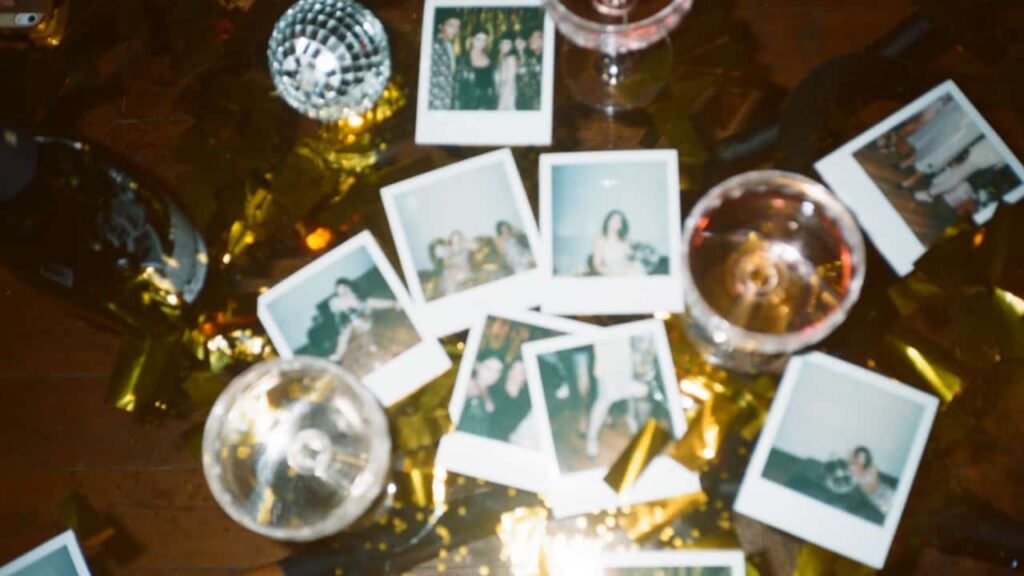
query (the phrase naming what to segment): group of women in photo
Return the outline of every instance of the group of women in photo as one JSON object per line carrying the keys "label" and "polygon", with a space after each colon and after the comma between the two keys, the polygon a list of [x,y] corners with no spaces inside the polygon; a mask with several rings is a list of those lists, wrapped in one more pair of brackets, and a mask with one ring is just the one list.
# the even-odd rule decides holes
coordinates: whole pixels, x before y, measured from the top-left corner
{"label": "group of women in photo", "polygon": [[524,233],[505,220],[500,220],[495,226],[494,236],[481,236],[470,238],[460,230],[456,229],[445,238],[436,238],[430,243],[429,252],[434,269],[425,273],[424,291],[429,300],[456,293],[493,280],[520,273],[535,267],[536,263]]}

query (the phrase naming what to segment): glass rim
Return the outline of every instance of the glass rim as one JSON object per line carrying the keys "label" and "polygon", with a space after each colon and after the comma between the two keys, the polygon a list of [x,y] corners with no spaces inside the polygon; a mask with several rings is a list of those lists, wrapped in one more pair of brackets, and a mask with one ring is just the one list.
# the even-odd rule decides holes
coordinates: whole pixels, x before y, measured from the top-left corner
{"label": "glass rim", "polygon": [[[769,169],[749,171],[733,176],[717,184],[696,203],[684,223],[682,243],[683,286],[686,303],[686,313],[707,329],[713,341],[715,333],[724,333],[726,339],[745,343],[754,340],[758,342],[756,353],[771,355],[792,353],[816,344],[824,339],[845,321],[851,308],[859,300],[866,274],[866,250],[863,236],[852,214],[823,184],[804,175],[782,170]],[[823,208],[827,217],[835,223],[849,246],[853,273],[846,294],[841,303],[826,316],[816,322],[797,331],[779,334],[752,331],[734,324],[715,311],[707,302],[697,286],[690,268],[689,246],[698,223],[708,212],[721,205],[734,191],[755,182],[774,182],[786,192],[802,195]]]}
{"label": "glass rim", "polygon": [[[645,48],[667,37],[668,33],[656,38],[647,38],[631,37],[628,41],[618,42],[606,41],[603,37],[626,34],[647,28],[667,28],[669,31],[677,26],[692,8],[693,0],[669,0],[665,7],[648,17],[632,22],[617,24],[595,22],[577,14],[564,5],[561,0],[544,0],[544,5],[561,32],[571,41],[581,46],[616,53],[633,51]],[[585,41],[586,36],[602,37],[596,42]],[[571,31],[566,31],[565,26],[574,27]]]}
{"label": "glass rim", "polygon": [[[356,521],[372,507],[387,483],[392,443],[386,414],[376,398],[354,375],[327,360],[309,356],[297,356],[290,358],[274,358],[257,363],[234,377],[218,398],[208,416],[204,428],[202,442],[202,468],[207,485],[221,509],[237,523],[254,532],[273,539],[296,542],[308,542],[336,534]],[[356,506],[350,504],[354,499],[347,499],[317,522],[296,528],[278,527],[260,524],[236,504],[236,500],[221,479],[222,466],[213,459],[226,417],[237,400],[264,374],[272,369],[281,370],[322,370],[331,374],[343,382],[368,406],[372,406],[368,414],[368,428],[372,438],[366,467],[359,475],[371,473],[373,481],[365,492],[374,496]]]}

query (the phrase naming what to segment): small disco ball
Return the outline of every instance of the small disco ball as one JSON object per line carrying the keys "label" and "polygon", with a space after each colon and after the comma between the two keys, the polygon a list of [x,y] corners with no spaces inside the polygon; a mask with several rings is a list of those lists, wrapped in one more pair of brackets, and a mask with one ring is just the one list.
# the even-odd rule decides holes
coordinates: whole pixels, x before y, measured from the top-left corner
{"label": "small disco ball", "polygon": [[383,92],[390,77],[391,67],[387,35],[381,22],[365,7],[350,0],[299,0],[287,10],[275,25],[269,41],[268,53],[271,75],[278,91],[293,108],[311,118],[325,122],[335,121],[354,114],[360,114],[372,108]]}

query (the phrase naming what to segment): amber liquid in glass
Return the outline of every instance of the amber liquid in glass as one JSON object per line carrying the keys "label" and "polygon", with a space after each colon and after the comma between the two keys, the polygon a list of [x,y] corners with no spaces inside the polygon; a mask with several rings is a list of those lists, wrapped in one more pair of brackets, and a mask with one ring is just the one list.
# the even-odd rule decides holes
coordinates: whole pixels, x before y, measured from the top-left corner
{"label": "amber liquid in glass", "polygon": [[747,192],[742,198],[725,202],[701,221],[690,242],[690,268],[702,297],[715,312],[733,324],[753,332],[768,334],[796,333],[811,327],[840,307],[849,290],[852,276],[850,251],[834,223],[811,202],[775,191]]}

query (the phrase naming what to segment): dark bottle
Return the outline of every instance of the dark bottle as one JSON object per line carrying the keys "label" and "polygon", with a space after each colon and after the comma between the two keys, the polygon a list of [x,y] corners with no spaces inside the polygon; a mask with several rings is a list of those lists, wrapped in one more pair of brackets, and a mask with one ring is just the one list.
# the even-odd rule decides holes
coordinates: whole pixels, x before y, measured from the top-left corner
{"label": "dark bottle", "polygon": [[181,209],[154,184],[140,182],[106,153],[91,145],[74,140],[36,136],[0,127],[0,262],[35,284],[42,284],[84,306],[113,317],[128,326],[148,332],[176,324],[200,294],[206,279],[208,262],[207,245]]}

